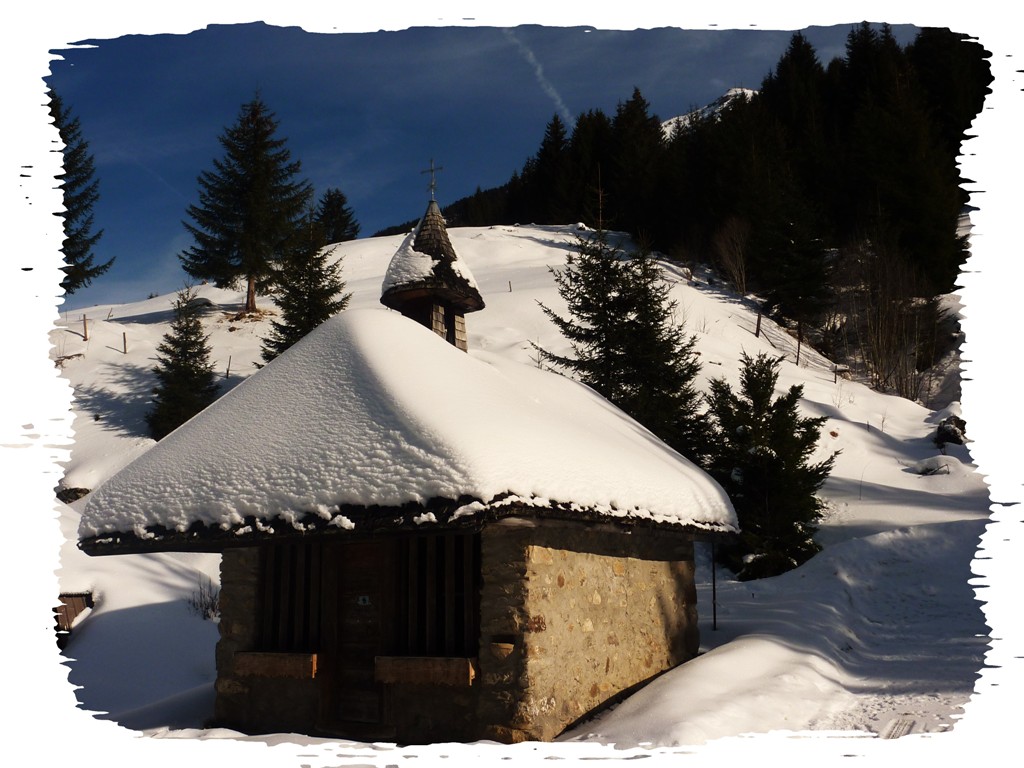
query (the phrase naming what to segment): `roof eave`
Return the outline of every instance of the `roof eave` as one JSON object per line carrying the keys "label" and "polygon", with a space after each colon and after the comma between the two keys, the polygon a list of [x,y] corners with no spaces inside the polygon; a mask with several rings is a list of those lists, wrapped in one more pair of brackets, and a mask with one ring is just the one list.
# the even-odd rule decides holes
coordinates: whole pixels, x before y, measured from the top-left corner
{"label": "roof eave", "polygon": [[[734,537],[739,531],[726,524],[692,524],[655,520],[645,517],[615,516],[596,511],[563,509],[515,504],[488,507],[470,514],[455,514],[458,509],[473,501],[437,499],[426,505],[411,504],[395,508],[367,507],[346,507],[330,520],[312,513],[294,521],[279,517],[266,521],[251,519],[227,529],[195,523],[185,532],[153,526],[140,535],[134,532],[111,532],[79,539],[78,547],[90,556],[166,552],[221,552],[227,549],[256,546],[267,543],[340,536],[354,539],[387,536],[403,536],[441,532],[478,530],[490,523],[512,518],[557,520],[590,528],[600,526],[612,533],[628,533],[638,529],[650,529],[695,540],[717,541]],[[352,525],[338,525],[340,519]]]}
{"label": "roof eave", "polygon": [[453,287],[441,281],[428,279],[389,288],[380,296],[380,302],[389,308],[399,310],[410,303],[423,299],[440,300],[448,303],[466,313],[482,310],[486,306],[479,292],[467,284],[465,287]]}

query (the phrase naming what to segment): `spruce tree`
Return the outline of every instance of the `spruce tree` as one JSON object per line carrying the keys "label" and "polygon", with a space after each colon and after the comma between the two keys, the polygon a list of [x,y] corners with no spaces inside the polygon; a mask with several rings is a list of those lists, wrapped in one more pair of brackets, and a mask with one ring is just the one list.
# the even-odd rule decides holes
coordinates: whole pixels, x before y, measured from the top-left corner
{"label": "spruce tree", "polygon": [[565,269],[550,269],[561,297],[566,301],[569,317],[562,317],[545,305],[539,306],[570,344],[572,355],[563,356],[538,348],[542,359],[565,372],[569,372],[615,404],[623,402],[633,382],[626,381],[619,373],[625,369],[625,354],[628,347],[628,339],[623,321],[629,312],[630,293],[627,289],[626,269],[620,250],[608,244],[606,231],[598,229],[593,238],[578,235],[575,251],[568,254]]}
{"label": "spruce tree", "polygon": [[93,208],[99,197],[98,182],[95,178],[94,160],[87,141],[83,138],[79,119],[71,114],[57,94],[50,90],[50,113],[64,146],[63,150],[64,172],[58,177],[63,194],[64,210],[59,215],[63,220],[64,238],[61,250],[66,264],[63,268],[65,274],[61,286],[68,295],[89,285],[93,279],[107,272],[113,263],[113,258],[101,264],[95,263],[95,255],[92,250],[102,235],[102,230],[93,232]]}
{"label": "spruce tree", "polygon": [[323,228],[325,243],[335,243],[353,240],[358,237],[360,227],[344,193],[339,189],[331,187],[327,189],[319,199],[314,216],[316,222]]}
{"label": "spruce tree", "polygon": [[202,172],[198,179],[200,203],[188,207],[187,212],[193,223],[184,224],[196,242],[179,255],[184,271],[194,278],[212,280],[217,287],[234,288],[243,280],[247,290],[245,312],[254,312],[256,292],[265,292],[272,284],[275,263],[300,226],[312,194],[309,182],[297,178],[302,164],[291,160],[286,140],[277,136],[278,122],[259,98],[243,105],[234,125],[226,130],[219,140],[224,150],[223,158],[213,160],[214,170]]}
{"label": "spruce tree", "polygon": [[635,87],[631,99],[619,103],[612,124],[611,147],[606,179],[610,204],[614,212],[616,227],[636,235],[652,232],[658,197],[660,169],[665,159],[667,144],[659,117],[650,113],[650,104]]}
{"label": "spruce tree", "polygon": [[544,136],[536,155],[527,162],[523,170],[523,178],[526,183],[529,208],[529,220],[542,224],[564,223],[570,220],[573,210],[570,186],[568,143],[565,124],[556,113],[546,126]]}
{"label": "spruce tree", "polygon": [[694,385],[701,369],[696,350],[696,335],[685,336],[684,327],[675,321],[677,302],[669,298],[669,286],[664,282],[661,269],[645,248],[633,255],[628,264],[628,274],[632,299],[632,311],[624,323],[629,345],[627,355],[628,365],[624,375],[635,378],[633,390],[622,405],[624,410],[650,429],[673,448],[697,463],[702,463],[708,449],[706,419],[700,407],[701,397]]}
{"label": "spruce tree", "polygon": [[696,358],[694,337],[687,338],[674,319],[676,303],[671,300],[657,264],[644,249],[626,258],[622,250],[609,244],[606,233],[599,229],[592,238],[579,236],[575,252],[569,254],[564,270],[551,269],[561,296],[566,302],[570,317],[563,317],[541,303],[542,310],[569,342],[572,355],[560,355],[538,348],[542,360],[576,377],[655,433],[658,437],[694,461],[702,460],[706,436],[694,382],[700,368]]}
{"label": "spruce tree", "polygon": [[706,466],[732,500],[741,527],[740,541],[726,550],[724,560],[743,580],[775,575],[796,567],[821,549],[813,539],[824,505],[816,494],[831,471],[837,454],[817,463],[810,463],[825,419],[800,417],[797,406],[804,390],[800,384],[773,400],[782,360],[760,353],[755,359],[743,354],[740,391],[737,395],[723,378],[712,380],[707,398],[712,425],[711,450]]}
{"label": "spruce tree", "polygon": [[305,228],[289,246],[277,274],[277,291],[273,298],[280,311],[281,321],[272,321],[272,332],[262,345],[261,355],[264,362],[268,363],[330,317],[347,308],[351,293],[342,293],[346,284],[341,278],[341,262],[330,260],[330,252],[324,248],[331,240],[324,235],[324,229],[311,214]]}
{"label": "spruce tree", "polygon": [[593,202],[602,194],[601,169],[610,167],[610,155],[612,143],[612,122],[601,110],[590,110],[579,115],[576,120],[568,146],[568,170],[569,180],[567,185],[570,195],[570,208],[589,226],[604,226],[598,211],[593,209]]}
{"label": "spruce tree", "polygon": [[212,367],[208,337],[204,335],[194,288],[187,287],[177,293],[174,307],[175,317],[157,350],[157,365],[154,370],[158,383],[153,390],[153,405],[146,417],[151,436],[158,441],[217,399],[219,386]]}

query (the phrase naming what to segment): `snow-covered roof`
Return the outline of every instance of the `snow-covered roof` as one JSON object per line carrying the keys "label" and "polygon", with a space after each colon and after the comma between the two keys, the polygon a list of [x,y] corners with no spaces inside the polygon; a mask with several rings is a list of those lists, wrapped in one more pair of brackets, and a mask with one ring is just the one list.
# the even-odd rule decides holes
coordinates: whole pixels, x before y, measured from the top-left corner
{"label": "snow-covered roof", "polygon": [[478,310],[484,306],[476,281],[465,263],[458,257],[447,233],[443,217],[436,201],[431,199],[422,218],[396,251],[387,269],[382,286],[381,302],[395,309],[402,303],[402,295],[419,294],[425,289],[454,301],[466,311]]}
{"label": "snow-covered roof", "polygon": [[522,505],[573,516],[670,525],[709,531],[734,531],[737,519],[723,490],[706,474],[588,388],[565,377],[483,352],[467,355],[417,323],[387,310],[363,309],[340,313],[145,453],[94,492],[82,515],[80,538],[132,533],[142,540],[196,529],[240,535],[272,524],[305,530],[310,520],[320,526],[359,527],[358,516],[342,514],[343,508],[390,508],[450,499],[444,520],[420,510],[414,521],[426,529],[439,524],[464,523]]}

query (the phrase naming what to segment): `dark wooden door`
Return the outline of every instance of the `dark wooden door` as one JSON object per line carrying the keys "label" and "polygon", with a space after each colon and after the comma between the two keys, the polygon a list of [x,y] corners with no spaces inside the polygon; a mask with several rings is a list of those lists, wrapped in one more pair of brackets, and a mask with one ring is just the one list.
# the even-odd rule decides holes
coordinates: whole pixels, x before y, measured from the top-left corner
{"label": "dark wooden door", "polygon": [[375,656],[387,654],[393,633],[395,546],[392,540],[332,543],[324,548],[323,638],[321,722],[324,729],[354,735],[386,735],[390,719],[383,685],[376,682],[374,676]]}

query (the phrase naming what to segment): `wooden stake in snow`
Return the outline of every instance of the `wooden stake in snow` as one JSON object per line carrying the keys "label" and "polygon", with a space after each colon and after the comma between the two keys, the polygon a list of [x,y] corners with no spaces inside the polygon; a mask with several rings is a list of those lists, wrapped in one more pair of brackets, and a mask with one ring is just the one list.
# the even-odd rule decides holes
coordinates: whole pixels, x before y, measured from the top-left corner
{"label": "wooden stake in snow", "polygon": [[127,355],[127,349],[126,332],[122,332],[123,346],[123,354]]}
{"label": "wooden stake in snow", "polygon": [[711,546],[712,563],[711,567],[712,579],[712,629],[717,631],[717,590],[716,569],[717,565],[716,558],[716,548],[713,540]]}
{"label": "wooden stake in snow", "polygon": [[229,378],[230,373],[231,357],[230,355],[229,357],[225,374],[225,379]]}
{"label": "wooden stake in snow", "polygon": [[89,339],[88,332],[87,317],[84,313],[82,317],[83,327],[83,339],[88,342]]}
{"label": "wooden stake in snow", "polygon": [[797,343],[796,364],[799,368],[800,362],[800,357],[802,342],[802,323],[798,321],[797,328]]}
{"label": "wooden stake in snow", "polygon": [[761,322],[762,316],[759,310],[757,317],[755,332],[755,338],[759,338],[761,327]]}

